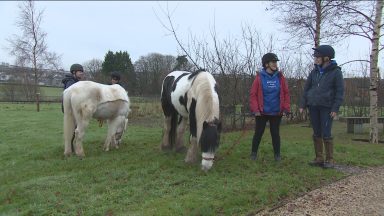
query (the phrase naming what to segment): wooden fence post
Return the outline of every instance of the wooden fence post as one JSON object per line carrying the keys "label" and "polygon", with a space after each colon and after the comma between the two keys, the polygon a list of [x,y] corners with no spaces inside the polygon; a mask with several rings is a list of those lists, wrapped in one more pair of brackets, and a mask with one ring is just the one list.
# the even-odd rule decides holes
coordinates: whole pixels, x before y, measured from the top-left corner
{"label": "wooden fence post", "polygon": [[36,98],[37,112],[41,111],[40,110],[39,103],[39,97],[40,93],[36,93]]}

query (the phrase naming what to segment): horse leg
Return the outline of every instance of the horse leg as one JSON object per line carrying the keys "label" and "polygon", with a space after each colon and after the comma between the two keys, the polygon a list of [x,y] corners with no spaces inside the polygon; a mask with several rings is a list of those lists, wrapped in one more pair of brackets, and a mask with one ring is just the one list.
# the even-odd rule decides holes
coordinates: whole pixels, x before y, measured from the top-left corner
{"label": "horse leg", "polygon": [[123,124],[122,128],[118,128],[118,129],[115,136],[116,140],[116,149],[118,149],[120,145],[124,134],[127,129],[128,123],[128,118],[125,117],[125,118],[122,124]]}
{"label": "horse leg", "polygon": [[77,156],[81,157],[85,157],[85,156],[82,144],[83,139],[85,134],[85,130],[88,125],[89,121],[89,119],[87,122],[79,123],[76,128],[75,133],[75,152]]}
{"label": "horse leg", "polygon": [[166,116],[164,120],[163,138],[162,140],[161,149],[164,151],[170,150],[171,148],[169,141],[169,137],[171,128],[171,124],[172,116]]}
{"label": "horse leg", "polygon": [[188,163],[196,163],[197,161],[197,150],[198,152],[197,138],[192,136],[191,135],[190,140],[191,146],[189,148],[187,154],[185,158],[185,162]]}
{"label": "horse leg", "polygon": [[186,151],[186,147],[184,145],[184,134],[187,122],[188,119],[184,117],[181,117],[181,121],[179,125],[178,124],[177,132],[177,136],[175,148],[176,152],[178,152],[182,153]]}
{"label": "horse leg", "polygon": [[114,118],[116,119],[108,120],[108,130],[106,139],[104,143],[104,149],[105,151],[109,151],[110,144],[113,148],[114,147],[118,146],[116,144],[115,134],[117,129],[118,120],[117,119],[119,118]]}
{"label": "horse leg", "polygon": [[74,119],[70,110],[68,110],[64,115],[64,154],[66,157],[71,155],[72,151],[72,144],[73,136],[75,129],[75,123]]}
{"label": "horse leg", "polygon": [[116,129],[114,138],[115,142],[112,143],[115,148],[118,149],[121,143],[122,139],[127,127],[128,122],[128,118],[124,117],[126,116],[121,116],[118,118],[120,118]]}
{"label": "horse leg", "polygon": [[93,113],[91,108],[86,106],[82,107],[81,106],[81,111],[75,113],[75,117],[77,125],[75,131],[75,151],[76,155],[80,157],[84,157],[85,155],[82,144],[85,133],[85,129],[88,127],[92,114]]}
{"label": "horse leg", "polygon": [[109,151],[110,144],[112,147],[116,146],[116,145],[114,141],[115,139],[113,133],[110,129],[108,129],[108,133],[106,139],[104,143],[104,151]]}

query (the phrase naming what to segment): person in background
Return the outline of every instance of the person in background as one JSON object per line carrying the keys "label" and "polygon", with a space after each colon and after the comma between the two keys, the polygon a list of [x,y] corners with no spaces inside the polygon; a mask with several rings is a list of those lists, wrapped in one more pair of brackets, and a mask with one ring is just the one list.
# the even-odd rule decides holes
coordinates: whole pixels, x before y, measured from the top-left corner
{"label": "person in background", "polygon": [[[307,106],[309,110],[310,119],[313,131],[313,138],[315,154],[316,156],[312,162],[308,163],[313,166],[319,166],[325,168],[334,168],[333,149],[333,138],[331,132],[333,118],[336,116],[343,101],[344,89],[343,75],[342,74],[341,69],[333,59],[335,58],[335,52],[332,46],[326,45],[321,45],[314,49],[314,56],[315,66],[309,75],[305,84],[300,107],[300,114]],[[324,163],[323,150],[323,144],[324,144],[326,156]]]}
{"label": "person in background", "polygon": [[70,73],[72,74],[66,74],[64,80],[63,78],[62,82],[64,85],[64,90],[66,89],[73,84],[79,81],[84,79],[84,73],[83,66],[79,64],[72,64],[70,68]]}
{"label": "person in background", "polygon": [[287,83],[285,78],[281,71],[278,70],[277,61],[280,61],[275,53],[267,53],[262,58],[262,70],[256,76],[250,91],[250,111],[255,117],[255,130],[252,142],[252,148],[250,156],[251,160],[256,160],[259,146],[262,137],[267,123],[269,121],[275,161],[281,161],[280,148],[280,134],[279,129],[283,113],[287,115],[290,113],[290,97]]}
{"label": "person in background", "polygon": [[121,85],[120,82],[121,76],[119,72],[112,72],[111,75],[111,84],[117,84]]}
{"label": "person in background", "polygon": [[[64,90],[66,89],[75,83],[83,79],[84,79],[84,73],[83,66],[79,64],[72,64],[70,68],[70,74],[66,74],[64,80],[63,78],[62,82],[64,85]],[[62,102],[62,111],[64,114],[63,100]]]}

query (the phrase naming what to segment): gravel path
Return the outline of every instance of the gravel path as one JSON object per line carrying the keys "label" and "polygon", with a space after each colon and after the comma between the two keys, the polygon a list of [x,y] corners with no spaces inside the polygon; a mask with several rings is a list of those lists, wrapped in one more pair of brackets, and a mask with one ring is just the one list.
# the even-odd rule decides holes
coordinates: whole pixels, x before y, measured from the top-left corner
{"label": "gravel path", "polygon": [[338,166],[337,169],[354,175],[310,192],[301,197],[289,202],[278,208],[274,209],[265,210],[256,214],[259,215],[316,216],[332,216],[330,215],[343,216],[365,215],[374,216],[384,216],[384,167],[371,168],[364,170],[358,168]]}

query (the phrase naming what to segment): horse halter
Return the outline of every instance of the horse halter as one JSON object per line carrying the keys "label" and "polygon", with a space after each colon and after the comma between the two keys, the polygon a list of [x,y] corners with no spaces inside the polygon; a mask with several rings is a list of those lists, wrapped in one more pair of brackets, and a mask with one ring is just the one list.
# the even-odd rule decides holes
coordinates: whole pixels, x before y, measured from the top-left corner
{"label": "horse halter", "polygon": [[203,160],[212,161],[216,160],[215,159],[213,156],[213,158],[202,157]]}
{"label": "horse halter", "polygon": [[215,127],[218,128],[220,123],[220,122],[216,117],[213,121],[207,122],[207,125],[211,127]]}

